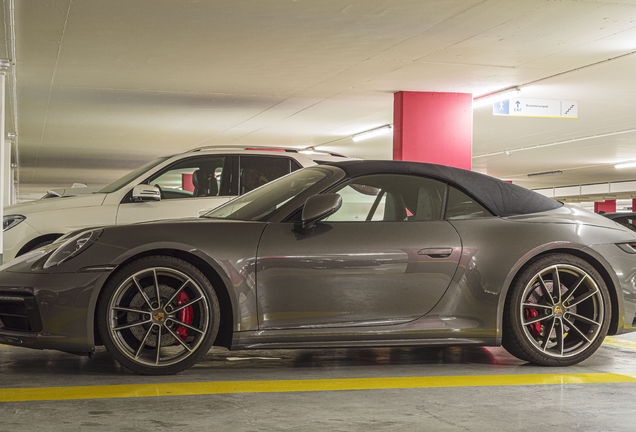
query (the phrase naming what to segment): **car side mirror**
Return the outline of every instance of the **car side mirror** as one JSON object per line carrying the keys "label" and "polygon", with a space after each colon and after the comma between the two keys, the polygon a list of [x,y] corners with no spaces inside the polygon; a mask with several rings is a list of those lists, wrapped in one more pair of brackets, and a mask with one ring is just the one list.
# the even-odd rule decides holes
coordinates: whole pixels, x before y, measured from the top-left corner
{"label": "car side mirror", "polygon": [[134,202],[153,201],[161,201],[161,192],[158,187],[144,184],[139,184],[133,188],[131,200]]}
{"label": "car side mirror", "polygon": [[337,194],[325,194],[321,195],[316,195],[309,197],[306,201],[302,211],[301,221],[295,224],[295,230],[302,234],[309,234],[319,221],[329,216],[337,211],[342,206],[342,197]]}

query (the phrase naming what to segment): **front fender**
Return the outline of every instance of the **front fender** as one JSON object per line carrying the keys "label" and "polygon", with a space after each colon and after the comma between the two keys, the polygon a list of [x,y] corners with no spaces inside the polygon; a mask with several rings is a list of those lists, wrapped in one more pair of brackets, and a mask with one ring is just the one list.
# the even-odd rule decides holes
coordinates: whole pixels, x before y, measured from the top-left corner
{"label": "front fender", "polygon": [[95,248],[95,256],[109,256],[109,260],[102,260],[101,263],[120,268],[140,257],[156,254],[173,254],[185,259],[196,266],[203,265],[218,275],[222,281],[226,290],[232,307],[234,320],[233,331],[255,330],[257,326],[256,285],[255,262],[258,243],[266,224],[258,222],[222,222],[199,219],[181,223],[160,223],[123,226],[105,229]]}
{"label": "front fender", "polygon": [[[83,293],[81,308],[85,309],[86,331],[91,337],[96,306],[102,289],[119,269],[138,258],[156,254],[174,255],[185,259],[201,269],[205,275],[209,269],[218,275],[224,286],[232,308],[233,331],[253,330],[257,328],[255,260],[257,248],[265,223],[246,223],[238,222],[226,223],[207,220],[193,220],[176,223],[171,222],[105,227],[97,241],[76,256],[57,266],[42,270],[42,264],[48,256],[48,252],[35,262],[22,262],[8,269],[12,273],[20,273],[23,280],[45,281],[70,280],[76,276],[99,275],[91,280],[90,286],[82,284],[75,287]],[[36,291],[39,283],[54,294],[69,289],[63,284],[51,284],[39,282],[32,287]]]}

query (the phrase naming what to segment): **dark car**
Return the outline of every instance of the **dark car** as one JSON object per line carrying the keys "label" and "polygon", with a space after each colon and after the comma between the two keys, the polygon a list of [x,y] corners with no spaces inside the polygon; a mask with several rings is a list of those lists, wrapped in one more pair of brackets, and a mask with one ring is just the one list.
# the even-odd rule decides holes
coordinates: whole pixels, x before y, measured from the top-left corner
{"label": "dark car", "polygon": [[636,213],[631,213],[633,212],[628,213],[622,212],[624,213],[602,213],[603,216],[608,218],[624,226],[633,231],[636,231]]}
{"label": "dark car", "polygon": [[141,374],[173,374],[195,364],[214,344],[236,349],[345,347],[350,346],[501,345],[518,358],[544,365],[571,365],[590,357],[607,335],[632,331],[636,309],[636,234],[599,215],[554,201],[521,187],[470,171],[428,164],[388,161],[350,161],[316,166],[296,171],[226,204],[199,218],[90,229],[70,234],[48,246],[26,254],[0,268],[0,343],[89,354],[101,343],[123,365]]}

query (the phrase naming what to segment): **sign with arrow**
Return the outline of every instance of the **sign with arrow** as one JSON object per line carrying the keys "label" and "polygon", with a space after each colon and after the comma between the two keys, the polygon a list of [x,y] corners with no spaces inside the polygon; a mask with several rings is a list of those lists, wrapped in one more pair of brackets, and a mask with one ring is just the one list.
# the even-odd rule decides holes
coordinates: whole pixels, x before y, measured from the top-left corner
{"label": "sign with arrow", "polygon": [[578,119],[578,101],[566,100],[536,99],[526,98],[513,98],[493,103],[493,115],[512,116],[553,118],[574,119]]}

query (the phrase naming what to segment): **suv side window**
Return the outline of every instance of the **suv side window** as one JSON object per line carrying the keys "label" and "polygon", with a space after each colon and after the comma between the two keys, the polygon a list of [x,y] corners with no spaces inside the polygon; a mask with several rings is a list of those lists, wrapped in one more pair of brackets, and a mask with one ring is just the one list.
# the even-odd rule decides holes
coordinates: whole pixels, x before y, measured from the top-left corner
{"label": "suv side window", "polygon": [[172,165],[165,170],[149,180],[149,184],[160,188],[162,199],[175,199],[204,197],[228,195],[229,187],[230,158],[219,156],[203,156],[185,159]]}
{"label": "suv side window", "polygon": [[633,217],[623,216],[625,217],[614,218],[612,219],[616,222],[628,228],[633,231],[636,231],[636,219],[631,218]]}
{"label": "suv side window", "polygon": [[450,186],[445,218],[449,220],[458,219],[467,219],[488,217],[492,217],[494,215],[484,207],[469,196],[452,186]]}
{"label": "suv side window", "polygon": [[331,222],[338,221],[413,221],[440,220],[446,189],[446,184],[440,181],[412,175],[382,174],[374,174],[352,179],[328,192],[340,194],[343,201],[340,209],[324,220]]}
{"label": "suv side window", "polygon": [[239,156],[239,194],[241,195],[280,177],[281,177],[299,168],[298,164],[287,157],[271,156],[261,156],[252,155],[248,156]]}

